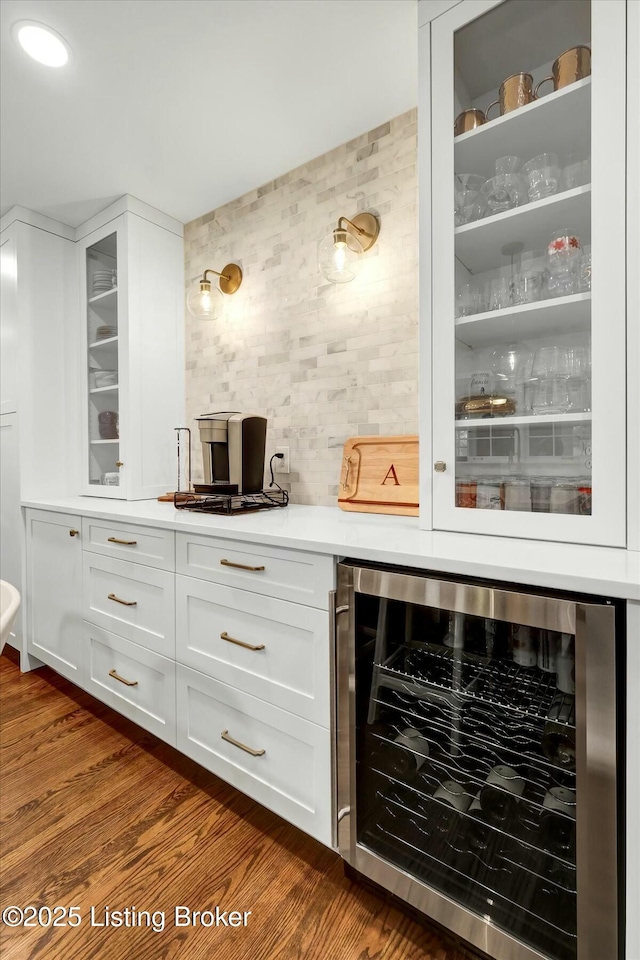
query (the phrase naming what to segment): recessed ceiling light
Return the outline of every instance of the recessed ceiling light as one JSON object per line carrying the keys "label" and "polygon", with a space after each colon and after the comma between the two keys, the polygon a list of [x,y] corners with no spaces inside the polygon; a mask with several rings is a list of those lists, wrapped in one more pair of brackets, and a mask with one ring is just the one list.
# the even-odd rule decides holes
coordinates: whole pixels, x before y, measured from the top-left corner
{"label": "recessed ceiling light", "polygon": [[35,21],[23,20],[14,24],[12,31],[14,37],[26,53],[38,62],[51,67],[62,67],[69,61],[69,49],[65,40],[55,31],[45,25]]}

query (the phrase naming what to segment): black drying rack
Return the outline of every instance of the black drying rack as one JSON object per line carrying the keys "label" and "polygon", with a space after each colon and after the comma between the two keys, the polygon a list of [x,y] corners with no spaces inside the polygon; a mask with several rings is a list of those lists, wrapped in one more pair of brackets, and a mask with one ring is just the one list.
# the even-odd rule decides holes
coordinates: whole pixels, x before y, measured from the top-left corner
{"label": "black drying rack", "polygon": [[230,516],[278,507],[286,507],[289,501],[289,493],[284,490],[270,491],[265,490],[252,494],[218,494],[214,495],[179,492],[174,493],[174,505],[176,509]]}

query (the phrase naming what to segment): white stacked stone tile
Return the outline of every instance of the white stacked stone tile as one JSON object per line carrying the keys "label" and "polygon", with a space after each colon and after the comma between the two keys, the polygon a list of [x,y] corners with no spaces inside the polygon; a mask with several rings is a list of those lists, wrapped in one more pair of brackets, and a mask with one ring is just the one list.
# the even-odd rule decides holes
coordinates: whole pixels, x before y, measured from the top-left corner
{"label": "white stacked stone tile", "polygon": [[[239,262],[244,272],[243,285],[234,296],[225,298],[223,316],[211,324],[186,316],[186,398],[188,423],[203,413],[219,409],[259,413],[268,418],[267,457],[281,444],[289,447],[292,472],[286,479],[292,502],[333,506],[337,497],[343,443],[352,435],[417,433],[418,425],[418,312],[416,110],[412,110],[185,225],[186,281],[190,287],[208,266],[218,270],[227,262]],[[333,229],[339,216],[348,216],[367,209],[381,216],[381,239],[364,257],[358,276],[348,285],[329,285],[318,270],[317,242]],[[196,435],[194,473],[201,479],[201,457]]]}

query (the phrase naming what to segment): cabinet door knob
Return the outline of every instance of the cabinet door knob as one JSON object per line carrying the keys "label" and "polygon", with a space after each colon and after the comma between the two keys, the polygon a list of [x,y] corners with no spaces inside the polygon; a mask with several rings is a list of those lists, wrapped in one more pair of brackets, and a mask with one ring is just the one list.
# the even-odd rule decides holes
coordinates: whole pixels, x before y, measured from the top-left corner
{"label": "cabinet door knob", "polygon": [[121,461],[119,460],[117,460],[115,464],[119,469],[121,467],[125,464]]}
{"label": "cabinet door knob", "polygon": [[69,532],[70,537],[74,537],[79,535],[80,533],[80,531],[75,529],[71,529]]}
{"label": "cabinet door knob", "polygon": [[446,466],[447,466],[445,461],[439,461],[434,462],[434,468],[435,472],[439,472],[441,473],[446,471]]}

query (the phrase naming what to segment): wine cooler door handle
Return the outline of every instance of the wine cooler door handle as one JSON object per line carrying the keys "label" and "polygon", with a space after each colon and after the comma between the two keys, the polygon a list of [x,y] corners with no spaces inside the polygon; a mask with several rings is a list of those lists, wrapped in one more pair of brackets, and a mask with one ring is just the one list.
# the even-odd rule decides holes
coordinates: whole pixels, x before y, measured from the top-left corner
{"label": "wine cooler door handle", "polygon": [[617,817],[616,720],[617,716],[615,610],[612,604],[578,604],[576,608],[575,661],[577,813],[576,831],[578,960],[596,960],[618,956]]}

